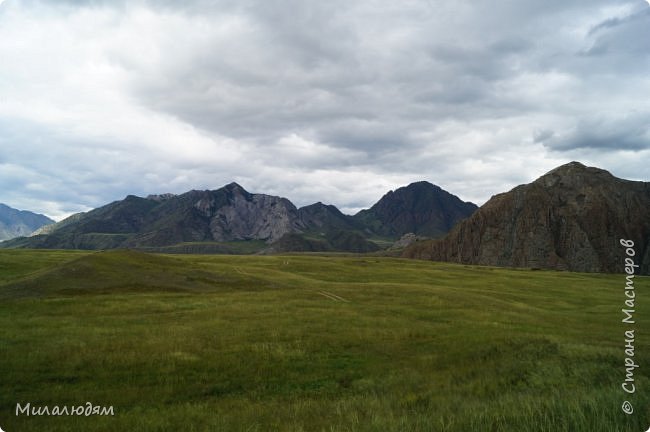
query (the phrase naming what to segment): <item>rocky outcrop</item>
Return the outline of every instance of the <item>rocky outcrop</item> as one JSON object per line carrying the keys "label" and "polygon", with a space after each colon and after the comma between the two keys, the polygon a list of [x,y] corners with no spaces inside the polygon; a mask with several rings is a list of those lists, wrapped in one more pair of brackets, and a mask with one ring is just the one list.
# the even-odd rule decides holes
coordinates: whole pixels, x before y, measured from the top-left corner
{"label": "rocky outcrop", "polygon": [[161,194],[151,194],[146,197],[146,199],[147,199],[159,202],[165,201],[169,199],[173,198],[177,195],[176,194],[170,193],[165,193]]}
{"label": "rocky outcrop", "polygon": [[368,210],[362,210],[353,217],[356,221],[366,227],[368,231],[380,236],[396,239],[407,233],[436,238],[444,235],[461,220],[467,218],[477,209],[476,205],[470,202],[464,202],[457,197],[430,183],[422,181],[389,192]]}
{"label": "rocky outcrop", "polygon": [[443,239],[415,244],[406,250],[403,256],[471,264],[555,269],[588,272],[622,272],[622,251],[619,242],[621,238],[633,240],[641,273],[648,274],[650,270],[650,183],[622,180],[601,169],[586,167],[576,161],[555,169],[529,184],[519,186],[508,192],[494,196],[468,219],[460,223]]}
{"label": "rocky outcrop", "polygon": [[390,246],[389,250],[403,249],[410,246],[419,241],[423,241],[428,239],[424,237],[419,237],[412,233],[408,233],[403,235],[400,239],[396,241]]}

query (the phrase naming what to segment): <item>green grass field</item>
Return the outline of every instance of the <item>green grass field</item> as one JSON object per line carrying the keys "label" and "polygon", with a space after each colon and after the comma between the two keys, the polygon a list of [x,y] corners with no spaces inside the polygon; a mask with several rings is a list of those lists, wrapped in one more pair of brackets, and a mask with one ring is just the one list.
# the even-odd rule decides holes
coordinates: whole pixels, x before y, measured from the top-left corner
{"label": "green grass field", "polygon": [[[601,275],[488,268],[369,256],[254,256],[158,255],[124,251],[84,252],[1,250],[0,257],[0,426],[5,432],[42,431],[454,431],[642,432],[650,426],[650,352],[650,278],[636,278],[636,325],[622,324],[624,275]],[[114,408],[115,416],[15,416],[16,403],[38,406],[77,406],[87,403]],[[635,328],[636,394],[627,396],[620,386],[625,377],[624,329]],[[620,408],[625,399],[632,403],[636,412],[627,416]]]}

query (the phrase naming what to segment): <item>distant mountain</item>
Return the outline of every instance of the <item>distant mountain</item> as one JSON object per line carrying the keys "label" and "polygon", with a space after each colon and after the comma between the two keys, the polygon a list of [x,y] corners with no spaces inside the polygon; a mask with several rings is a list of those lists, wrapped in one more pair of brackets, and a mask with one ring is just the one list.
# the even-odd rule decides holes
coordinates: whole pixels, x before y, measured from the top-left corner
{"label": "distant mountain", "polygon": [[333,205],[326,205],[319,202],[308,206],[302,207],[298,210],[299,216],[307,230],[318,232],[322,232],[329,231],[334,229],[339,230],[356,230],[364,228],[357,223],[353,217],[346,215],[341,212]]}
{"label": "distant mountain", "polygon": [[0,203],[0,241],[22,236],[27,236],[43,226],[54,223],[54,221],[46,216],[28,211],[15,209],[4,204]]}
{"label": "distant mountain", "polygon": [[[91,211],[74,215],[58,223],[42,229],[29,238],[19,238],[2,243],[0,247],[60,248],[82,249],[139,248],[156,251],[190,251],[194,253],[244,250],[249,252],[255,247],[260,251],[336,251],[367,252],[381,249],[375,241],[387,246],[407,231],[427,235],[437,235],[476,207],[472,204],[464,203],[457,198],[428,183],[414,184],[390,193],[368,211],[355,216],[344,215],[334,206],[318,202],[298,209],[286,198],[248,192],[235,182],[216,190],[192,191],[178,195],[169,194],[153,195],[143,198],[132,195]],[[226,245],[222,243],[249,241],[248,245]]]}
{"label": "distant mountain", "polygon": [[642,273],[650,273],[650,183],[618,179],[605,170],[585,166],[575,161],[554,169],[531,183],[518,186],[511,191],[494,196],[468,219],[460,223],[443,239],[415,244],[406,250],[404,255],[408,257],[486,265],[543,268],[590,272],[623,272],[623,251],[618,239],[629,239],[635,242],[636,259]]}
{"label": "distant mountain", "polygon": [[354,220],[360,225],[365,226],[368,231],[381,236],[397,239],[408,233],[435,238],[443,236],[461,220],[470,216],[478,207],[470,202],[464,202],[457,197],[430,183],[422,181],[389,192],[368,210],[362,210],[354,216]]}
{"label": "distant mountain", "polygon": [[145,198],[129,195],[123,200],[117,201],[83,214],[75,215],[76,220],[56,227],[46,235],[39,235],[26,239],[18,239],[2,246],[9,247],[73,248],[86,249],[104,249],[120,247],[155,247],[172,245],[185,242],[224,242],[242,240],[263,240],[270,243],[279,239],[286,233],[300,231],[304,226],[294,205],[288,199],[260,194],[250,194],[234,182],[222,188],[212,191],[190,191],[181,195],[153,195]]}
{"label": "distant mountain", "polygon": [[304,227],[296,208],[288,199],[264,194],[251,194],[234,182],[222,188],[212,191],[192,191],[161,201],[148,215],[146,227],[126,243],[127,246],[149,245],[154,246],[167,245],[181,242],[212,241],[224,242],[246,240],[263,240],[270,243],[277,240],[287,233],[301,231]]}

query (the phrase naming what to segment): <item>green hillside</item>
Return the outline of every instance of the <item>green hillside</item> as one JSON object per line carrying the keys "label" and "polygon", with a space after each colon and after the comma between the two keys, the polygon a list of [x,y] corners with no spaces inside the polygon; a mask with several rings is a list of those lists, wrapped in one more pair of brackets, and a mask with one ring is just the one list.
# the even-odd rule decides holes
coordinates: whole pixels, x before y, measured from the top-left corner
{"label": "green hillside", "polygon": [[[627,396],[620,387],[625,375],[624,331],[630,327],[622,323],[624,276],[501,269],[369,256],[255,256],[159,255],[128,251],[99,252],[0,250],[0,426],[8,432],[41,431],[427,431],[608,431],[645,431],[650,423],[650,355],[647,341],[650,334],[650,278],[636,278],[636,369],[634,373],[637,393]],[[16,403],[38,406],[76,406],[88,403],[114,407],[115,416],[15,416]],[[636,411],[628,416],[620,411],[623,400],[631,401]]]}

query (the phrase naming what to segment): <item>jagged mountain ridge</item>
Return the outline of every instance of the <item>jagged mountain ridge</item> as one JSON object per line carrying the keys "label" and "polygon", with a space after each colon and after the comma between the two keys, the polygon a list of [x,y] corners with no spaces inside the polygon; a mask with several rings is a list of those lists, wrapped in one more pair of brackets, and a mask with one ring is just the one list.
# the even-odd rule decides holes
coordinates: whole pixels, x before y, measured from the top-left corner
{"label": "jagged mountain ridge", "polygon": [[[216,190],[194,190],[178,195],[168,194],[150,195],[146,198],[129,195],[123,200],[114,202],[86,213],[74,215],[33,237],[2,244],[5,247],[105,249],[120,247],[138,248],[142,247],[153,248],[193,242],[226,242],[250,240],[262,240],[270,244],[278,243],[275,248],[282,250],[284,245],[324,250],[371,251],[379,248],[367,239],[373,235],[398,239],[404,233],[392,227],[384,227],[381,223],[368,226],[359,217],[342,214],[335,206],[317,203],[297,209],[288,199],[264,194],[251,194],[235,182]],[[283,238],[289,234],[307,236],[300,242],[294,237]],[[417,188],[421,190],[422,185],[414,184],[401,189]],[[437,187],[427,183],[432,189]],[[428,210],[433,214],[438,210]]]}
{"label": "jagged mountain ridge", "polygon": [[70,248],[90,249],[123,247],[164,246],[185,242],[215,241],[219,242],[254,239],[260,239],[271,242],[277,240],[287,232],[300,230],[303,225],[293,204],[288,199],[260,194],[250,194],[235,182],[212,192],[193,190],[177,196],[165,195],[155,195],[145,198],[130,195],[123,199],[80,215],[76,221],[65,224],[46,235],[35,236],[16,243],[18,247]]}
{"label": "jagged mountain ridge", "polygon": [[619,244],[620,238],[633,239],[641,274],[650,273],[650,183],[618,179],[605,170],[586,166],[577,162],[571,162],[547,173],[531,183],[518,186],[508,192],[494,196],[469,218],[461,222],[442,239],[419,243],[407,249],[403,255],[407,257],[472,264],[517,267],[526,267],[591,272],[622,272],[622,249]]}
{"label": "jagged mountain ridge", "polygon": [[220,189],[211,191],[191,191],[163,201],[153,209],[147,219],[145,228],[127,242],[126,246],[158,246],[184,242],[211,241],[225,242],[229,241],[252,240],[276,241],[288,232],[298,232],[305,228],[300,218],[297,209],[288,199],[262,194],[251,194],[234,182]]}
{"label": "jagged mountain ridge", "polygon": [[44,226],[55,223],[56,222],[44,215],[24,210],[18,210],[4,204],[0,203],[0,241],[22,236],[27,236]]}

